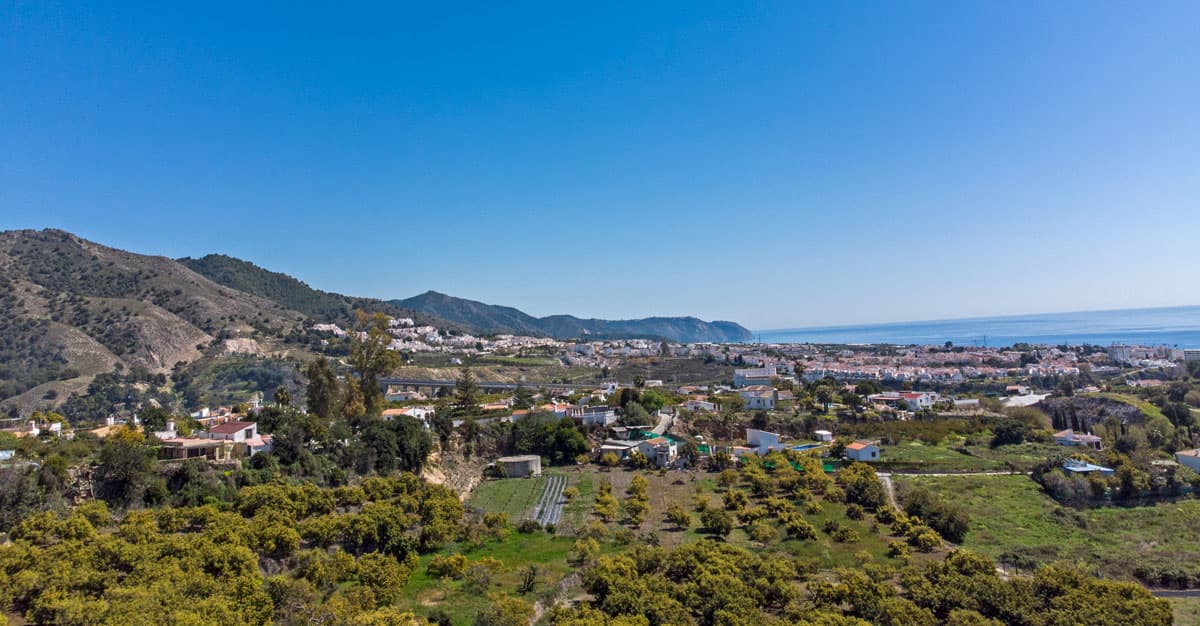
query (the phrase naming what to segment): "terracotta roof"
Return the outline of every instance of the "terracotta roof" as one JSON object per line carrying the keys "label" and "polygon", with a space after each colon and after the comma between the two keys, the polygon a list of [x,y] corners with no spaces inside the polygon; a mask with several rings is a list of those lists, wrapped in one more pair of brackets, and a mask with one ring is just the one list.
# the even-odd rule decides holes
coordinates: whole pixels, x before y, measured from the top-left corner
{"label": "terracotta roof", "polygon": [[245,429],[256,425],[256,422],[242,421],[232,421],[212,427],[209,432],[213,434],[233,434],[241,431]]}

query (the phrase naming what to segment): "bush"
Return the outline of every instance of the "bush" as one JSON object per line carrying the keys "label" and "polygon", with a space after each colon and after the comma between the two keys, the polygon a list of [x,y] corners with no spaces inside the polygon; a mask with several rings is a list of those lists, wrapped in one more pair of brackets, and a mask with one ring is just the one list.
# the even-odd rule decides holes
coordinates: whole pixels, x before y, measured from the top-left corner
{"label": "bush", "polygon": [[790,514],[785,517],[781,517],[784,527],[786,533],[789,538],[804,540],[811,540],[817,538],[817,531],[810,523],[801,516],[797,514]]}
{"label": "bush", "polygon": [[520,522],[517,527],[518,532],[526,534],[541,532],[543,528],[540,523],[533,519],[525,519]]}
{"label": "bush", "polygon": [[762,543],[769,543],[776,538],[777,532],[773,526],[768,522],[764,520],[758,520],[749,525],[747,529],[748,534],[752,540]]}
{"label": "bush", "polygon": [[718,509],[708,509],[702,513],[701,520],[706,533],[722,536],[728,535],[733,530],[733,523],[731,518],[724,510]]}
{"label": "bush", "polygon": [[833,541],[840,543],[855,543],[860,540],[860,536],[855,530],[848,527],[840,527],[832,535]]}
{"label": "bush", "polygon": [[969,528],[969,516],[965,509],[958,505],[940,499],[927,489],[919,487],[908,490],[902,494],[901,500],[908,515],[918,517],[926,524],[938,532],[941,536],[954,543],[962,543]]}
{"label": "bush", "polygon": [[455,579],[460,579],[465,576],[468,564],[467,558],[461,554],[452,554],[444,556],[434,556],[430,561],[427,567],[427,573],[431,576],[437,578],[441,578],[445,577]]}

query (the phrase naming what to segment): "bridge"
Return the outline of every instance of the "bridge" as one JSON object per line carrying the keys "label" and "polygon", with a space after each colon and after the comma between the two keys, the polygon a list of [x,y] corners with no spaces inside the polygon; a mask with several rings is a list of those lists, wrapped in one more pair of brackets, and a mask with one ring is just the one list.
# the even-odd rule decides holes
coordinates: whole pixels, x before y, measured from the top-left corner
{"label": "bridge", "polygon": [[[500,382],[477,380],[475,385],[485,392],[515,391],[519,386],[532,390],[540,389],[570,391],[597,389],[597,384],[547,383],[522,383]],[[452,380],[437,380],[413,378],[387,377],[378,379],[380,387],[386,392],[388,388],[397,388],[418,391],[422,389],[428,389],[433,390],[454,388],[458,381]]]}

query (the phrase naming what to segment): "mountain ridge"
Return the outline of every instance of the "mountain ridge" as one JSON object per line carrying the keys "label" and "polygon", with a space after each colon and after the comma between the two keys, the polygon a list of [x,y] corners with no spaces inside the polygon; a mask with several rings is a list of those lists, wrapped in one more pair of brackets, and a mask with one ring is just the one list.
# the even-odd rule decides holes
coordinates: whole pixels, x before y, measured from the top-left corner
{"label": "mountain ridge", "polygon": [[60,229],[0,231],[0,400],[7,405],[33,406],[44,401],[61,400],[67,393],[83,391],[96,374],[139,369],[154,373],[169,373],[177,363],[194,361],[219,348],[225,338],[255,339],[267,344],[298,327],[304,317],[264,298],[221,285],[168,258],[136,254],[92,242]]}
{"label": "mountain ridge", "polygon": [[656,316],[636,319],[614,320],[583,318],[565,314],[535,317],[513,307],[489,304],[456,297],[432,290],[411,298],[389,301],[405,308],[421,312],[488,332],[512,332],[515,328],[523,332],[565,339],[599,338],[604,339],[637,338],[665,339],[682,342],[732,342],[750,340],[753,335],[749,330],[733,322],[717,320],[708,322],[692,316],[678,317]]}

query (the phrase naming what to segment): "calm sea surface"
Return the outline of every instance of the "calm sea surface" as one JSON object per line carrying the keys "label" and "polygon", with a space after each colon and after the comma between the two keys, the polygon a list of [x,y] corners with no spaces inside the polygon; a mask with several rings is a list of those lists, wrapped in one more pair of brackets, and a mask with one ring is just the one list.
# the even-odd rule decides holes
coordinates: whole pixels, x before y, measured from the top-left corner
{"label": "calm sea surface", "polygon": [[1200,348],[1200,306],[1047,314],[850,326],[765,330],[755,332],[757,340],[767,343],[894,344],[942,344],[949,340],[957,345],[1007,346],[1020,342],[1035,344],[1097,344],[1127,343],[1145,345],[1166,345],[1182,348]]}

